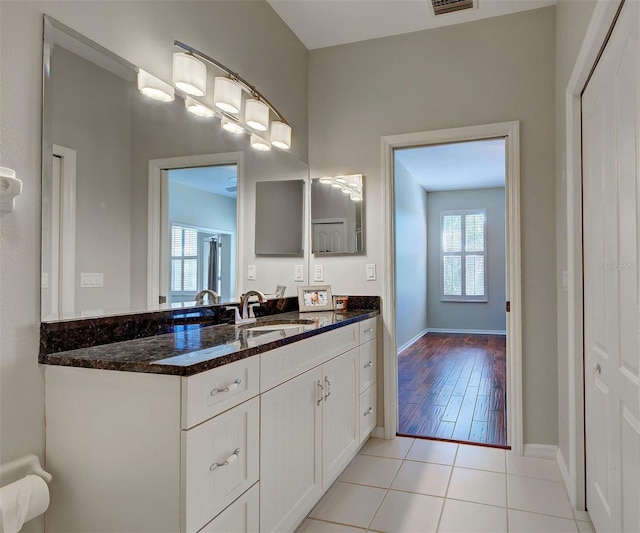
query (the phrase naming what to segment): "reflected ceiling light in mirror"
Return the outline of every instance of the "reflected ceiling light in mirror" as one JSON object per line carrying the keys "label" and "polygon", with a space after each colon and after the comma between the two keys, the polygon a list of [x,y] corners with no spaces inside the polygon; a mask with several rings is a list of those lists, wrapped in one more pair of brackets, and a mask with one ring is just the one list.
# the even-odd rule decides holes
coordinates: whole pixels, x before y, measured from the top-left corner
{"label": "reflected ceiling light in mirror", "polygon": [[185,106],[188,111],[197,116],[205,118],[210,118],[214,116],[214,112],[213,110],[190,97],[185,97]]}
{"label": "reflected ceiling light in mirror", "polygon": [[[270,150],[272,145],[276,148],[287,151],[291,147],[292,129],[284,117],[257,88],[231,69],[211,57],[188,45],[175,40],[173,44],[187,53],[175,54],[179,57],[184,56],[188,59],[196,59],[204,62],[205,66],[210,65],[226,73],[226,76],[215,76],[213,100],[215,108],[219,110],[216,114],[222,115],[222,127],[226,130],[235,133],[243,133],[248,128],[256,131],[265,132],[271,129],[270,137],[251,136],[251,147],[263,151]],[[242,107],[243,91],[250,95],[246,100],[244,120],[239,119]],[[271,112],[275,115],[276,119],[269,125]],[[174,62],[184,60],[174,58]],[[238,120],[234,122],[236,116]]]}
{"label": "reflected ceiling light in mirror", "polygon": [[239,114],[242,103],[242,89],[235,81],[230,78],[224,77],[216,77],[214,83],[214,105],[225,112],[232,114]]}
{"label": "reflected ceiling light in mirror", "polygon": [[271,125],[271,141],[274,146],[283,150],[288,150],[291,145],[291,138],[292,132],[291,127],[287,124],[281,121],[274,121]]}
{"label": "reflected ceiling light in mirror", "polygon": [[189,95],[198,96],[204,96],[206,92],[207,70],[206,65],[191,54],[185,53],[174,53],[173,58],[173,82],[176,87]]}
{"label": "reflected ceiling light in mirror", "polygon": [[138,88],[141,93],[155,100],[166,102],[173,101],[175,96],[175,91],[172,86],[147,72],[139,68],[137,78]]}
{"label": "reflected ceiling light in mirror", "polygon": [[352,194],[350,197],[351,200],[357,202],[362,201],[362,196],[358,194]]}
{"label": "reflected ceiling light in mirror", "polygon": [[252,133],[250,143],[252,148],[258,151],[271,151],[271,144],[267,141],[261,137]]}
{"label": "reflected ceiling light in mirror", "polygon": [[231,120],[227,118],[223,117],[221,120],[221,127],[226,131],[236,135],[241,134],[245,132],[243,126],[236,121]]}
{"label": "reflected ceiling light in mirror", "polygon": [[269,123],[269,110],[268,106],[259,100],[254,98],[255,99],[248,99],[245,103],[245,116],[244,114],[245,123],[252,129],[263,132],[267,131]]}
{"label": "reflected ceiling light in mirror", "polygon": [[323,177],[319,178],[320,183],[325,184],[330,184],[333,182],[333,178],[331,177]]}

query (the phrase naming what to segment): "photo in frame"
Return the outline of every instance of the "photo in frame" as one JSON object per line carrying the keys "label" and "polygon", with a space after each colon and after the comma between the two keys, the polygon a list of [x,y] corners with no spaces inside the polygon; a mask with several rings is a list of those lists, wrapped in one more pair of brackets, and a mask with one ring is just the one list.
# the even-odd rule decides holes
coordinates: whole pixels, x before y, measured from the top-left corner
{"label": "photo in frame", "polygon": [[333,310],[333,303],[331,291],[331,287],[327,285],[318,285],[314,286],[306,286],[298,287],[299,312],[303,312],[322,311]]}

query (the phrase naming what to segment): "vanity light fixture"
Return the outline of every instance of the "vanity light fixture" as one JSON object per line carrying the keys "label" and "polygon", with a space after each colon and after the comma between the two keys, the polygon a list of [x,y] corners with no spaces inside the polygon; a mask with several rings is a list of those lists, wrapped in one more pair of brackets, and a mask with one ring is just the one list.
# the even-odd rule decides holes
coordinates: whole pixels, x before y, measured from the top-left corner
{"label": "vanity light fixture", "polygon": [[214,116],[213,110],[201,103],[194,99],[190,97],[185,97],[185,106],[187,110],[197,116],[205,118],[210,118]]}
{"label": "vanity light fixture", "polygon": [[176,87],[189,95],[198,96],[204,96],[206,93],[207,71],[206,65],[191,54],[185,53],[174,53],[173,58],[173,82]]}
{"label": "vanity light fixture", "polygon": [[221,120],[221,125],[224,130],[236,135],[241,134],[245,132],[245,130],[242,125],[237,122],[223,116]]}
{"label": "vanity light fixture", "polygon": [[139,68],[137,78],[138,88],[141,93],[153,99],[164,102],[174,101],[175,91],[172,86],[147,72]]}
{"label": "vanity light fixture", "polygon": [[268,106],[259,100],[254,98],[246,100],[245,105],[245,121],[248,126],[254,130],[262,132],[267,131],[269,123],[269,110]]}
{"label": "vanity light fixture", "polygon": [[251,147],[258,151],[271,151],[271,144],[266,140],[255,134],[251,135],[250,143]]}
{"label": "vanity light fixture", "polygon": [[[217,115],[222,117],[222,128],[233,133],[244,133],[247,127],[255,131],[266,132],[271,129],[271,138],[251,134],[250,145],[256,150],[265,151],[270,150],[272,145],[280,150],[287,150],[291,148],[292,129],[284,117],[259,90],[240,75],[218,61],[188,45],[176,40],[173,44],[185,52],[174,55],[174,65],[177,56],[193,59],[204,65],[210,65],[224,72],[227,76],[216,76],[214,82],[214,89],[213,100]],[[250,94],[245,103],[245,111],[244,122],[241,117],[243,99],[242,92]],[[270,112],[274,114],[276,118],[270,125]],[[187,61],[179,58],[178,62]]]}

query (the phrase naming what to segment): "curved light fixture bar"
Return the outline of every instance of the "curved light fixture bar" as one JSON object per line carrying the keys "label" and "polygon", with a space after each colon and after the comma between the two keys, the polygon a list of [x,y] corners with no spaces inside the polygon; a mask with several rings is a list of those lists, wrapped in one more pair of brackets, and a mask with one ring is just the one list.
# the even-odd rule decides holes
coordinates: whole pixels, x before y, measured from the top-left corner
{"label": "curved light fixture bar", "polygon": [[218,61],[190,46],[175,39],[174,45],[183,50],[227,73],[231,79],[237,82],[242,88],[256,99],[261,101],[270,108],[282,123],[289,125],[285,118],[265,96],[257,90],[255,86],[251,84],[237,73]]}

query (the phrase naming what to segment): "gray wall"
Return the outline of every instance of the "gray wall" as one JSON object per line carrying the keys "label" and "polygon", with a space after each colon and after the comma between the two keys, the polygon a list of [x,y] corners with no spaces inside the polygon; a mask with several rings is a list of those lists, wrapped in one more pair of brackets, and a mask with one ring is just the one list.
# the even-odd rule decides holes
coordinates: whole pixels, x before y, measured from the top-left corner
{"label": "gray wall", "polygon": [[558,281],[557,304],[558,335],[557,339],[558,363],[559,427],[559,448],[568,468],[573,468],[569,461],[569,402],[567,385],[569,373],[575,371],[569,365],[567,354],[568,344],[567,334],[568,322],[567,293],[562,290],[561,282],[563,271],[567,270],[567,218],[565,123],[565,97],[567,85],[595,5],[595,0],[559,0],[556,9],[556,147],[556,190],[557,198],[556,205],[557,267],[556,277]]}
{"label": "gray wall", "polygon": [[[500,188],[470,190],[429,192],[427,196],[428,216],[428,327],[438,329],[456,329],[479,330],[502,332],[506,330],[505,296],[506,292],[505,263],[505,188]],[[441,301],[440,288],[440,211],[450,210],[483,208],[487,209],[487,261],[486,266],[488,273],[487,302],[461,302]]]}
{"label": "gray wall", "polygon": [[427,281],[428,268],[427,263],[427,193],[406,168],[396,160],[394,164],[395,193],[396,285],[396,306],[397,350],[417,336],[425,332],[427,325],[427,298],[428,294]]}
{"label": "gray wall", "polygon": [[[366,255],[347,258],[311,258],[311,269],[316,261],[324,264],[325,281],[338,293],[382,294],[385,281],[384,264],[387,252],[384,248],[383,185],[381,178],[381,136],[516,120],[521,123],[521,177],[523,349],[523,376],[524,442],[529,443],[558,444],[557,400],[555,172],[555,9],[551,7],[476,22],[310,51],[309,157],[312,177],[362,172],[366,178]],[[366,263],[377,263],[379,275],[376,282],[368,282],[365,277]]]}
{"label": "gray wall", "polygon": [[[52,79],[52,97],[54,101],[51,138],[53,143],[75,150],[77,158],[75,304],[75,310],[129,309],[130,280],[131,138],[131,86],[129,82],[57,46],[52,61],[52,69],[56,74]],[[80,276],[82,272],[104,273],[104,288],[80,288]],[[100,132],[97,136],[86,136],[87,123]]]}
{"label": "gray wall", "polygon": [[[2,277],[0,307],[0,462],[5,462],[27,453],[37,453],[42,459],[44,450],[44,396],[43,371],[37,364],[40,315],[40,210],[42,30],[42,14],[46,12],[118,54],[165,79],[171,79],[171,57],[174,39],[182,39],[231,66],[252,81],[276,104],[291,123],[294,133],[293,154],[306,161],[307,153],[307,51],[265,1],[222,2],[196,1],[157,2],[60,1],[51,0],[42,2],[0,1],[0,114],[2,118],[0,152],[1,165],[15,169],[24,184],[23,194],[17,199],[15,212],[0,212],[0,269]],[[42,518],[27,523],[23,532],[42,531]]]}
{"label": "gray wall", "polygon": [[179,183],[169,182],[169,221],[176,223],[217,230],[225,230],[236,233],[236,199],[205,191]]}

